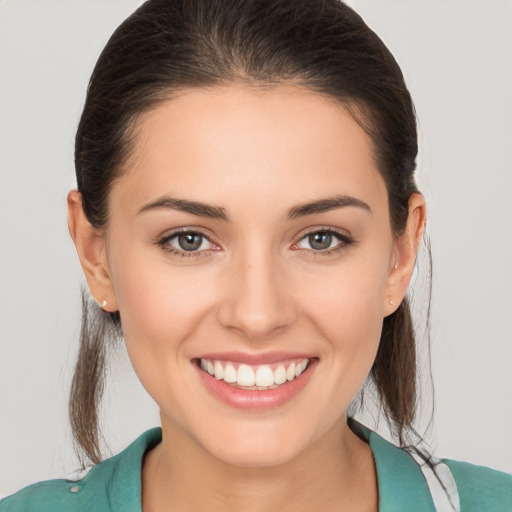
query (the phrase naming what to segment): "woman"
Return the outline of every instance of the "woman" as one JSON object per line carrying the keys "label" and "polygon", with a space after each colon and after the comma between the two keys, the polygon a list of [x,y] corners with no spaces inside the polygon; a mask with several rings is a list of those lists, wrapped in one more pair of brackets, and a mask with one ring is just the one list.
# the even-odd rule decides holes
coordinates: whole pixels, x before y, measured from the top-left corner
{"label": "woman", "polygon": [[99,464],[77,482],[60,481],[35,485],[2,502],[2,510],[145,510],[352,510],[509,510],[512,502],[512,479],[503,474],[454,462],[418,464],[407,454],[348,418],[350,405],[366,381],[375,386],[391,428],[402,446],[413,432],[415,401],[415,340],[406,294],[425,223],[426,205],[413,180],[417,147],[414,110],[400,71],[389,51],[352,10],[337,2],[148,1],[110,39],[94,71],[76,140],[77,189],[68,196],[70,230],[92,295],[98,305],[85,305],[81,347],[70,403],[74,436],[92,462],[99,463],[96,406],[108,330],[122,332],[135,372],[161,410],[162,428],[146,433],[122,454]]}

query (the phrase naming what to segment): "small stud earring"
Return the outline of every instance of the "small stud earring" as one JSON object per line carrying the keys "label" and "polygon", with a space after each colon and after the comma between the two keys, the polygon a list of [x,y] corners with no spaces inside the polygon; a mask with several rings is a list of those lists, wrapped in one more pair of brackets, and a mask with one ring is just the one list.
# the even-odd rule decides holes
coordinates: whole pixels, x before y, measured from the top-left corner
{"label": "small stud earring", "polygon": [[105,299],[103,299],[101,307],[103,308],[106,307],[107,303],[107,300]]}
{"label": "small stud earring", "polygon": [[390,305],[395,306],[395,304],[391,299],[389,302]]}

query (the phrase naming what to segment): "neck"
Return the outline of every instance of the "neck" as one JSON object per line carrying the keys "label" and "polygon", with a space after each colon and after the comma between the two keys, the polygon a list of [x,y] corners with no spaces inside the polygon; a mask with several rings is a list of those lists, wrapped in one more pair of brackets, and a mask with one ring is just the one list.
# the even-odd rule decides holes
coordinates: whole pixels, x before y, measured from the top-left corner
{"label": "neck", "polygon": [[145,456],[142,475],[142,503],[144,512],[160,512],[208,510],[212,512],[243,510],[248,512],[293,510],[297,512],[316,510],[343,510],[373,512],[378,510],[377,478],[372,454],[369,446],[352,433],[345,422],[336,424],[321,438],[292,460],[273,467],[241,467],[231,465],[217,459],[203,449],[178,428],[168,425],[162,421],[163,437],[162,442]]}

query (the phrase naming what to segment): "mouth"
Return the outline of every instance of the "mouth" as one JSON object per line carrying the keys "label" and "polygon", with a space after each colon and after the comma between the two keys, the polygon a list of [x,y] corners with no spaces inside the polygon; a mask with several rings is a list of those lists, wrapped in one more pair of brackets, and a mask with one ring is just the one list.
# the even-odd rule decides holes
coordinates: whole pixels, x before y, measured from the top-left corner
{"label": "mouth", "polygon": [[197,370],[200,380],[211,394],[229,406],[247,411],[258,411],[269,410],[285,404],[291,400],[305,388],[319,362],[319,357],[309,357],[305,355],[281,355],[273,354],[261,357],[243,355],[234,353],[224,353],[205,356],[192,360]]}
{"label": "mouth", "polygon": [[197,360],[200,369],[216,379],[224,382],[238,389],[264,391],[274,389],[299,377],[307,368],[310,362],[309,358],[301,358],[282,361],[270,364],[252,365],[231,361],[201,358]]}

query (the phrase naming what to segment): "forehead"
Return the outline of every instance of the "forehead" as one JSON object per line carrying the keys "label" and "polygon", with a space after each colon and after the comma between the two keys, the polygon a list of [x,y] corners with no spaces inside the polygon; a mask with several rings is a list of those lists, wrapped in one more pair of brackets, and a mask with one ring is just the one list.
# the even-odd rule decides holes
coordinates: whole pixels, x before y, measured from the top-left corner
{"label": "forehead", "polygon": [[267,89],[255,89],[245,85],[187,90],[162,103],[139,119],[132,149],[123,177],[114,186],[135,207],[165,193],[229,207],[238,198],[260,201],[262,206],[280,204],[285,208],[290,204],[337,194],[349,194],[368,202],[387,204],[387,193],[373,156],[373,146],[370,138],[344,106],[332,99],[300,87],[280,86]]}

